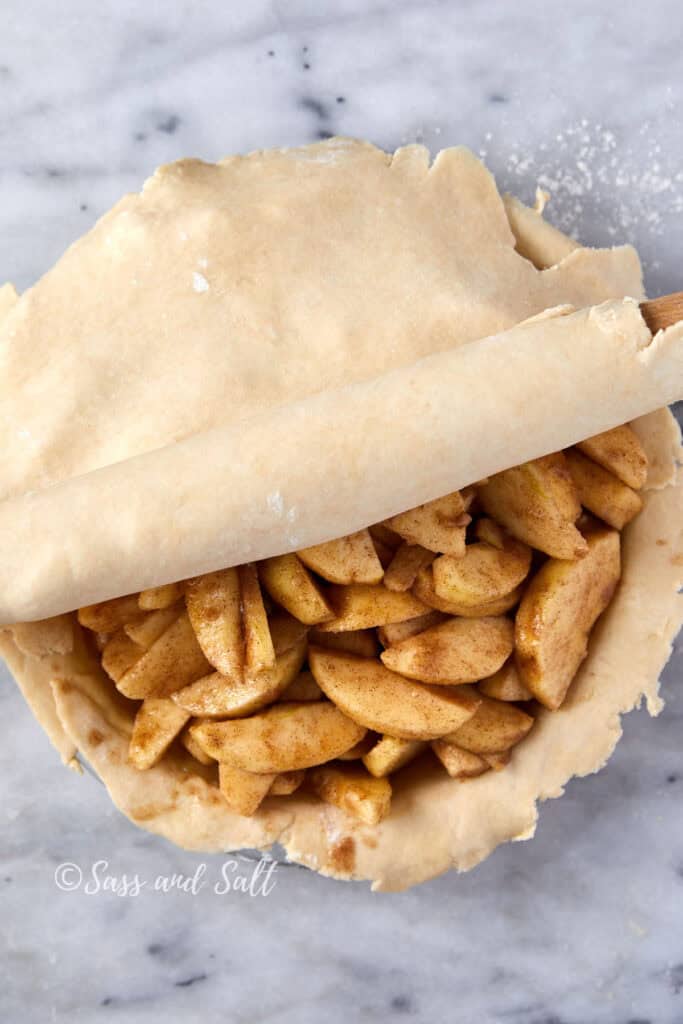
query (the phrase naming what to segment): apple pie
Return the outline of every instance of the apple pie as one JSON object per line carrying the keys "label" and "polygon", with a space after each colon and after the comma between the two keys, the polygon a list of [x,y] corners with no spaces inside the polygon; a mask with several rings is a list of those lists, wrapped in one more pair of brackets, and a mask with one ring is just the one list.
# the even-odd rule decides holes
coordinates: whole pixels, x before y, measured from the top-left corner
{"label": "apple pie", "polygon": [[645,700],[652,715],[659,711],[658,678],[683,617],[681,436],[667,405],[683,396],[683,323],[652,335],[638,307],[643,297],[639,258],[630,246],[588,250],[551,227],[536,208],[499,195],[491,175],[466,149],[446,149],[432,161],[420,145],[388,153],[353,140],[333,139],[301,149],[259,152],[210,164],[188,159],[159,169],[139,194],[125,197],[21,299],[9,285],[0,291],[0,424],[6,453],[0,478],[1,651],[29,704],[68,765],[88,761],[129,819],[192,850],[210,851],[282,844],[290,858],[331,876],[370,879],[377,889],[399,890],[453,867],[468,870],[504,841],[533,835],[539,801],[560,795],[570,777],[596,771],[606,762],[620,735],[620,715]]}

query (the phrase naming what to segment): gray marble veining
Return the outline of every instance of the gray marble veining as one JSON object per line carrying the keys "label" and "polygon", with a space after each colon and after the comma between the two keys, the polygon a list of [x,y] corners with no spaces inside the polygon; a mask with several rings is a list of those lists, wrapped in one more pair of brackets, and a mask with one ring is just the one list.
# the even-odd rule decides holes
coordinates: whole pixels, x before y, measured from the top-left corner
{"label": "gray marble veining", "polygon": [[[0,686],[5,741],[0,747],[0,1021],[153,1022],[188,1019],[249,1021],[450,1020],[523,1024],[672,1024],[683,1021],[683,694],[683,652],[664,673],[665,712],[653,723],[642,711],[624,720],[624,737],[605,772],[570,784],[563,799],[543,806],[536,840],[506,846],[470,875],[444,877],[400,896],[371,895],[366,886],[337,884],[293,867],[278,867],[268,896],[221,891],[223,857],[198,858],[136,829],[115,811],[97,781],[59,770],[55,756],[6,674]],[[336,133],[364,136],[388,148],[419,139],[432,148],[462,142],[483,154],[502,186],[530,199],[538,181],[554,194],[549,217],[594,245],[633,240],[642,252],[651,294],[681,288],[683,189],[680,50],[683,17],[679,3],[549,5],[535,0],[440,3],[363,0],[230,3],[32,2],[5,0],[0,12],[0,273],[25,289],[125,190],[137,189],[156,164],[186,155],[213,157],[264,146],[297,144]],[[156,876],[192,876],[205,864],[199,892],[153,890]],[[84,873],[75,890],[73,868],[57,888],[54,872],[67,861]],[[254,870],[244,861],[224,868],[232,882]],[[118,892],[102,891],[103,872],[118,879]],[[135,896],[135,875],[145,884]]]}

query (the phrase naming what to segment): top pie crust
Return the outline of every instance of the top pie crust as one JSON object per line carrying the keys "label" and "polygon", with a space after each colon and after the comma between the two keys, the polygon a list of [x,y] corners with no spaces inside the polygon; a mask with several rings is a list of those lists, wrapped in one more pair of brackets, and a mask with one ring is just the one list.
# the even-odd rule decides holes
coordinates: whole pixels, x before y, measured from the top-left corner
{"label": "top pie crust", "polygon": [[[0,405],[8,459],[1,482],[0,535],[13,538],[0,553],[9,583],[0,614],[7,621],[50,615],[106,597],[344,534],[520,461],[555,450],[665,404],[681,393],[680,327],[651,339],[634,301],[642,296],[639,265],[633,249],[587,251],[548,227],[537,213],[500,199],[490,176],[466,149],[445,150],[430,167],[425,149],[410,146],[391,157],[365,144],[333,140],[304,150],[265,152],[212,165],[187,160],[158,171],[139,196],[126,197],[20,301],[5,288]],[[212,850],[283,843],[291,857],[331,875],[372,879],[379,889],[401,889],[452,867],[468,869],[504,840],[533,833],[537,800],[559,795],[570,776],[595,771],[605,762],[620,735],[619,716],[646,696],[650,712],[658,712],[657,679],[681,620],[683,488],[676,466],[681,442],[671,414],[660,409],[634,423],[653,464],[643,511],[624,533],[624,581],[598,629],[570,697],[558,714],[545,712],[506,770],[460,784],[416,764],[398,780],[390,817],[374,828],[350,823],[341,812],[298,794],[248,820],[232,815],[212,786],[169,759],[142,775],[125,764],[131,716],[86,650],[70,616],[6,629],[0,647],[37,716],[67,761],[81,749],[127,816],[191,849]],[[608,300],[608,304],[580,314],[561,309],[514,328],[552,305],[587,306]],[[232,474],[222,493],[214,487],[224,473]],[[44,359],[48,346],[57,346],[58,358]]]}

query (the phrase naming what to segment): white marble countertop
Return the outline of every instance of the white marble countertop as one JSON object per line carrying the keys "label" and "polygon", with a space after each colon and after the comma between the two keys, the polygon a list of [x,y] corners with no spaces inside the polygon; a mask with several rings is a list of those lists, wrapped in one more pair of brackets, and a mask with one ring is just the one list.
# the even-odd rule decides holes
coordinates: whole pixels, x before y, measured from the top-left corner
{"label": "white marble countertop", "polygon": [[[101,785],[64,771],[6,674],[0,683],[0,709],[8,730],[0,751],[0,1021],[7,1022],[160,1022],[169,1020],[319,1022],[457,1019],[480,1024],[672,1024],[683,1021],[683,652],[664,675],[665,710],[656,722],[637,712],[626,719],[618,752],[601,775],[571,783],[564,798],[544,806],[536,840],[506,846],[468,876],[449,875],[400,896],[372,895],[366,885],[335,883],[294,867],[278,867],[270,895],[216,894],[223,858],[197,858],[135,828],[113,809]],[[212,159],[229,152],[310,141],[333,132],[361,136],[388,147],[420,139],[434,149],[460,141],[483,153],[502,185],[529,199],[538,179],[555,194],[549,217],[592,244],[632,239],[641,250],[652,295],[683,286],[683,195],[680,46],[683,17],[678,0],[655,0],[648,5],[489,0],[451,3],[362,0],[229,3],[102,0],[98,3],[3,0],[0,16],[0,275],[26,288],[125,190],[136,189],[156,164],[189,154]],[[148,881],[139,895],[83,891],[93,865],[106,860],[109,874]],[[193,874],[204,861],[207,882],[198,893],[153,891],[156,875]],[[73,892],[55,886],[55,868],[65,861],[80,866],[85,879]]]}

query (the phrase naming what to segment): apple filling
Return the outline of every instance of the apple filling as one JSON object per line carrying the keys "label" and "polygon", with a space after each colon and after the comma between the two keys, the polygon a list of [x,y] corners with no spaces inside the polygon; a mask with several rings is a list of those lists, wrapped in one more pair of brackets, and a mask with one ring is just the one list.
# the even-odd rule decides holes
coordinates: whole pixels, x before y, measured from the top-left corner
{"label": "apple filling", "polygon": [[145,771],[180,745],[199,771],[216,765],[219,789],[232,812],[252,816],[266,797],[286,797],[302,787],[368,824],[376,824],[391,811],[391,776],[417,757],[437,758],[451,778],[462,781],[506,766],[513,748],[531,732],[538,707],[559,710],[586,654],[592,628],[612,599],[620,577],[620,531],[639,513],[648,460],[633,429],[622,425],[563,451],[513,468],[346,537],[290,553],[81,608],[77,616],[97,647],[103,668],[121,694],[138,704],[130,744],[129,763]]}

